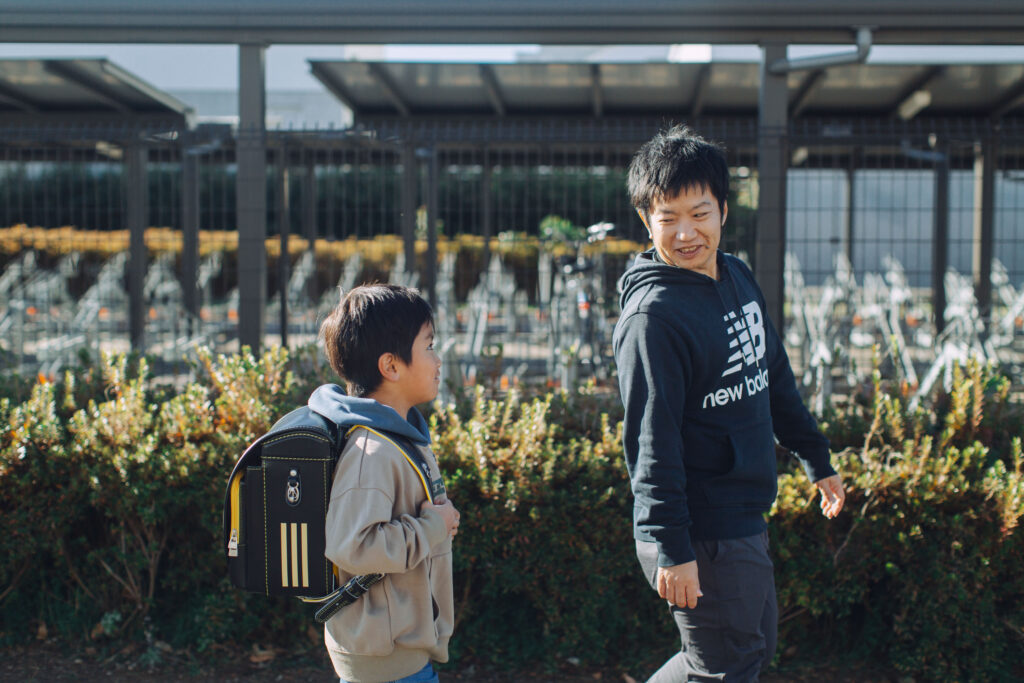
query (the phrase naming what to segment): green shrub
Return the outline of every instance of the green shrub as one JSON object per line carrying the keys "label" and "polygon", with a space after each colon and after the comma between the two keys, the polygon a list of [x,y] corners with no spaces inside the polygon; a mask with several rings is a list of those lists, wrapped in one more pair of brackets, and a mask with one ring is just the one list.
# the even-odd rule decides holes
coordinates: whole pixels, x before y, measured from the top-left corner
{"label": "green shrub", "polygon": [[[41,379],[24,397],[0,401],[0,642],[29,638],[40,621],[73,643],[92,638],[114,651],[121,641],[156,637],[196,652],[269,646],[319,650],[310,635],[311,610],[297,601],[242,594],[227,582],[221,543],[221,508],[228,471],[247,444],[331,375],[311,349],[291,355],[275,348],[258,355],[198,356],[196,380],[177,390],[150,386],[145,361],[116,355],[53,383]],[[820,516],[813,487],[789,465],[783,468],[771,530],[781,613],[781,663],[859,658],[927,680],[1007,680],[1014,675],[1007,663],[1024,658],[1024,543],[1018,522],[1024,514],[1020,403],[1011,400],[1008,380],[979,365],[970,365],[958,373],[955,390],[910,409],[906,389],[875,377],[859,398],[832,408],[821,424],[842,451],[834,456],[848,488],[847,509],[831,523]],[[512,669],[531,661],[552,669],[571,656],[590,666],[651,665],[671,655],[678,637],[662,603],[641,578],[631,542],[631,496],[622,460],[619,398],[588,388],[539,397],[471,395],[457,406],[435,406],[431,416],[436,452],[463,521],[455,549],[457,629],[451,648],[456,660],[477,659]]]}

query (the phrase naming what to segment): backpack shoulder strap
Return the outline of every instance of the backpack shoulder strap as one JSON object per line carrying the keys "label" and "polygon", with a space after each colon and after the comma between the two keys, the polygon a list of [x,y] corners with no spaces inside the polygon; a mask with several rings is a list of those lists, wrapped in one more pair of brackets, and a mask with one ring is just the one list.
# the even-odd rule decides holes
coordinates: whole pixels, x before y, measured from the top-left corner
{"label": "backpack shoulder strap", "polygon": [[401,452],[408,463],[413,467],[416,472],[429,500],[433,501],[430,484],[430,471],[429,466],[422,454],[406,437],[390,432],[383,432],[365,425],[354,425],[345,434],[346,440],[354,430],[362,428],[382,438],[392,444]]}

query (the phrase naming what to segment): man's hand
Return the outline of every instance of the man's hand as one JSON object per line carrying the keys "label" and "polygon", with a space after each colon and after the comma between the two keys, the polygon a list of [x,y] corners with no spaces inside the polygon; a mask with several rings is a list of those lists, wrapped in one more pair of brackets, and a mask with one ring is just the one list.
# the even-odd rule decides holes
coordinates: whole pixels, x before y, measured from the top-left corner
{"label": "man's hand", "polygon": [[682,608],[696,608],[699,597],[704,596],[699,587],[698,569],[696,560],[690,562],[669,567],[658,567],[657,584],[659,596],[667,600],[672,604]]}
{"label": "man's hand", "polygon": [[452,537],[457,536],[460,519],[460,514],[449,499],[445,498],[441,503],[435,505],[429,500],[425,500],[420,507],[420,512],[421,516],[427,509],[432,509],[439,513],[445,521],[449,532]]}
{"label": "man's hand", "polygon": [[836,474],[814,483],[821,492],[821,500],[820,504],[823,515],[830,519],[836,517],[843,507],[845,499],[845,493],[840,475]]}

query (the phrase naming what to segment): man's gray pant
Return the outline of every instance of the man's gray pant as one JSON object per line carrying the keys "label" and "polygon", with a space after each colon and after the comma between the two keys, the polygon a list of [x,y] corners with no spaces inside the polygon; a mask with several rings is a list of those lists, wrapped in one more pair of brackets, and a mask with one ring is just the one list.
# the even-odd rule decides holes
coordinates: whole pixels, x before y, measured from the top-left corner
{"label": "man's gray pant", "polygon": [[[697,681],[757,681],[761,668],[771,663],[776,647],[778,614],[772,562],[769,556],[768,531],[758,535],[737,539],[693,542],[698,568],[700,587],[703,595],[694,609],[670,607],[681,636],[681,650],[649,679],[650,683],[671,683]],[[658,550],[655,543],[636,541],[637,555],[647,579],[656,590]]]}

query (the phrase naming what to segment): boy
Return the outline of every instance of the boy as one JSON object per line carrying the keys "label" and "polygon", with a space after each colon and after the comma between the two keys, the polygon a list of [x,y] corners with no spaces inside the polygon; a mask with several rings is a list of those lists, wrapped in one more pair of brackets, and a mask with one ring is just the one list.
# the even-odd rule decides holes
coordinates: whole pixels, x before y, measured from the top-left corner
{"label": "boy", "polygon": [[[459,526],[459,513],[446,496],[436,460],[432,453],[426,421],[415,407],[437,396],[441,361],[435,350],[431,307],[412,289],[390,285],[371,285],[353,288],[321,325],[320,338],[332,369],[347,381],[348,396],[334,384],[320,386],[309,398],[309,407],[336,422],[349,437],[335,471],[326,520],[327,558],[337,567],[342,585],[355,575],[383,572],[385,578],[325,623],[325,642],[335,670],[343,683],[437,682],[431,661],[447,662],[447,647],[454,623],[451,547]],[[413,466],[399,446],[416,448],[429,465],[429,480]],[[431,488],[433,501],[427,496],[425,485]]]}
{"label": "boy", "polygon": [[640,255],[620,281],[622,313],[613,340],[624,410],[624,449],[634,497],[634,533],[637,555],[648,581],[668,603],[681,635],[682,649],[649,680],[654,681],[757,681],[761,669],[772,661],[776,641],[777,611],[765,516],[777,495],[775,438],[798,455],[809,477],[822,492],[822,512],[831,519],[841,510],[845,496],[840,478],[831,465],[828,443],[802,402],[781,340],[764,313],[764,298],[750,271],[740,260],[717,250],[728,211],[729,171],[723,151],[681,125],[660,133],[641,147],[631,162],[628,179],[631,202],[648,230],[654,247]]}

